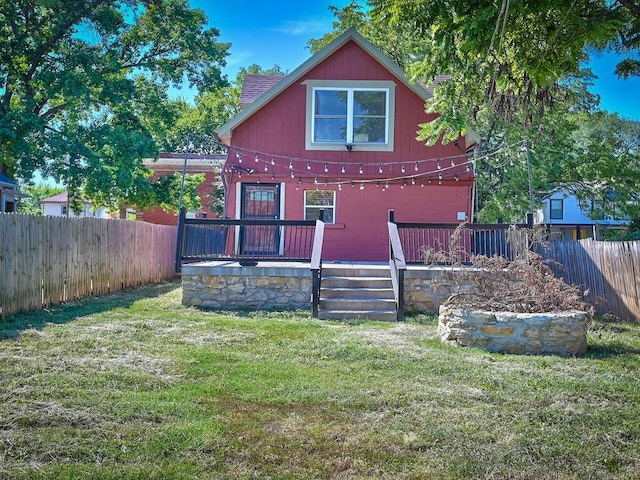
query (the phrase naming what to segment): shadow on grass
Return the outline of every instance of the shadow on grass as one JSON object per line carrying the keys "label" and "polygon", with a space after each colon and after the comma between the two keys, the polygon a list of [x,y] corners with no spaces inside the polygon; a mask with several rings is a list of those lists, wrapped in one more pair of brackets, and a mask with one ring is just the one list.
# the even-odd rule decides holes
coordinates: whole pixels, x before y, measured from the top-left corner
{"label": "shadow on grass", "polygon": [[42,329],[48,324],[64,324],[82,317],[107,311],[116,308],[127,308],[140,299],[159,297],[181,286],[179,279],[173,281],[135,287],[98,296],[88,297],[63,304],[53,306],[47,309],[19,313],[0,320],[0,341],[17,338],[21,332],[31,329]]}
{"label": "shadow on grass", "polygon": [[589,329],[589,345],[584,358],[601,359],[605,359],[617,357],[634,356],[640,356],[640,327],[636,325],[606,320],[594,320]]}

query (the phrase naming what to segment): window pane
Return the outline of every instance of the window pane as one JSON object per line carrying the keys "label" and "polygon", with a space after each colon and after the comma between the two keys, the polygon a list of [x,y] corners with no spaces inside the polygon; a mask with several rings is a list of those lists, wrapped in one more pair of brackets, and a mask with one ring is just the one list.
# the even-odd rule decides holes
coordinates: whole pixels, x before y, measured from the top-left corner
{"label": "window pane", "polygon": [[[317,220],[319,217],[319,213],[322,208],[314,207],[306,207],[305,210],[305,220]],[[334,223],[333,208],[329,207],[324,207],[324,223]]]}
{"label": "window pane", "polygon": [[315,90],[315,115],[329,115],[334,116],[338,115],[342,116],[346,116],[347,112],[347,91],[331,90]]}
{"label": "window pane", "polygon": [[361,115],[382,116],[386,116],[386,92],[382,91],[354,91],[354,115]]}
{"label": "window pane", "polygon": [[386,137],[385,118],[354,117],[354,137],[353,139],[354,143],[386,143]]}
{"label": "window pane", "polygon": [[309,191],[305,191],[306,201],[307,206],[334,206],[334,191],[307,190]]}
{"label": "window pane", "polygon": [[319,142],[346,142],[347,122],[346,116],[342,118],[316,118],[314,123],[314,141]]}

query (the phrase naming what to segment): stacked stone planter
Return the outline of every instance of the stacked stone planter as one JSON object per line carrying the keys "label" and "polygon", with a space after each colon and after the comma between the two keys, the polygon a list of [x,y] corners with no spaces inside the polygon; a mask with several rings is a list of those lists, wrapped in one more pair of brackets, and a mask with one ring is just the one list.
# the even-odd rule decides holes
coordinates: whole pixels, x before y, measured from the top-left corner
{"label": "stacked stone planter", "polygon": [[588,313],[574,310],[557,312],[535,313],[493,312],[460,308],[442,305],[439,310],[439,318],[438,331],[442,342],[453,345],[480,348],[494,352],[540,355],[551,354],[563,356],[577,356],[585,353],[587,346],[587,328],[591,317]]}

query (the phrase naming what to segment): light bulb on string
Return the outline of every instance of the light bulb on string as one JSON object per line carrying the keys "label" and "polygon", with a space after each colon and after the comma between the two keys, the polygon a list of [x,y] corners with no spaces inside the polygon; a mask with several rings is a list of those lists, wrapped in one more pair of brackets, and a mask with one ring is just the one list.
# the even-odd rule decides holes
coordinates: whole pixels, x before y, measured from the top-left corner
{"label": "light bulb on string", "polygon": [[266,162],[264,166],[264,171],[267,172],[268,172],[268,165]]}
{"label": "light bulb on string", "polygon": [[293,161],[290,161],[289,165],[289,169],[291,169],[292,171],[293,167]]}
{"label": "light bulb on string", "polygon": [[416,179],[412,177],[411,180],[412,185],[415,185],[416,183]]}
{"label": "light bulb on string", "polygon": [[401,172],[404,173],[406,172],[406,169],[404,164],[402,164],[401,167]]}
{"label": "light bulb on string", "polygon": [[324,172],[327,173],[328,173],[329,169],[327,164],[325,164],[324,167]]}
{"label": "light bulb on string", "polygon": [[364,190],[365,186],[363,181],[361,184],[360,182],[360,186],[359,188],[360,190]]}
{"label": "light bulb on string", "polygon": [[341,173],[344,173],[342,174],[346,173],[346,168],[344,164],[343,164],[341,168]]}
{"label": "light bulb on string", "polygon": [[406,186],[406,180],[402,183],[401,188],[402,189],[404,189]]}
{"label": "light bulb on string", "polygon": [[418,172],[419,170],[419,166],[418,162],[416,162],[414,167],[414,171]]}
{"label": "light bulb on string", "polygon": [[438,174],[438,179],[441,181],[443,177],[441,173]]}
{"label": "light bulb on string", "polygon": [[362,175],[364,173],[364,169],[362,165],[360,165],[359,168],[359,173]]}
{"label": "light bulb on string", "polygon": [[455,167],[456,165],[455,161],[453,160],[451,160],[451,167]]}
{"label": "light bulb on string", "polygon": [[271,165],[274,166],[275,166],[275,160],[272,156],[271,161]]}
{"label": "light bulb on string", "polygon": [[342,189],[342,183],[338,183],[338,190],[341,191]]}
{"label": "light bulb on string", "polygon": [[260,160],[258,155],[256,155],[255,158],[255,162],[258,163],[259,161]]}
{"label": "light bulb on string", "polygon": [[380,164],[378,170],[378,171],[381,175],[383,172],[383,168],[382,164]]}
{"label": "light bulb on string", "polygon": [[318,185],[316,184],[318,184],[318,179],[316,176],[314,179],[314,184]]}
{"label": "light bulb on string", "polygon": [[236,152],[236,158],[237,158],[239,163],[242,163],[243,159],[242,160],[242,156],[240,152]]}
{"label": "light bulb on string", "polygon": [[293,171],[290,173],[290,176],[292,179],[295,178],[295,175]]}
{"label": "light bulb on string", "polygon": [[309,162],[308,161],[306,166],[307,170],[311,170],[311,163]]}
{"label": "light bulb on string", "polygon": [[442,168],[440,163],[438,160],[437,166],[437,170],[441,170],[441,168]]}

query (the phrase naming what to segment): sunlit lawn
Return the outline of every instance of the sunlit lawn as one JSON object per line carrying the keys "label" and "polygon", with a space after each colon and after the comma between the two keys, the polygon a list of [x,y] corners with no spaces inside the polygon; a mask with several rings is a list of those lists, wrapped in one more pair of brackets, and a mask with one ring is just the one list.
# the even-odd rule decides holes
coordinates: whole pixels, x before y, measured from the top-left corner
{"label": "sunlit lawn", "polygon": [[233,312],[205,311],[181,306],[181,287],[175,283],[137,289],[43,312],[20,315],[0,327],[0,479],[216,479],[282,478],[433,479],[627,479],[640,478],[640,328],[636,325],[598,320],[591,326],[588,354],[582,358],[537,357],[493,354],[441,345],[437,338],[435,317],[419,316],[402,323],[313,321],[308,312]]}

